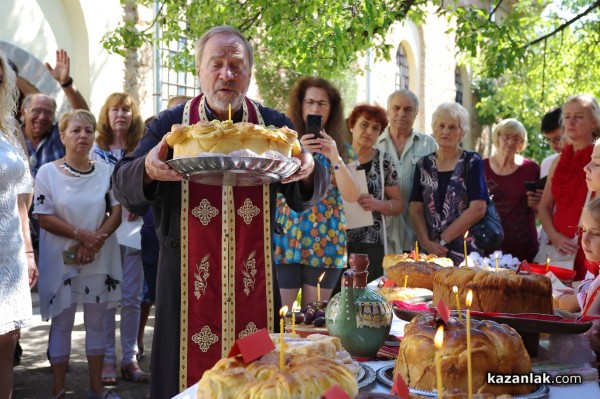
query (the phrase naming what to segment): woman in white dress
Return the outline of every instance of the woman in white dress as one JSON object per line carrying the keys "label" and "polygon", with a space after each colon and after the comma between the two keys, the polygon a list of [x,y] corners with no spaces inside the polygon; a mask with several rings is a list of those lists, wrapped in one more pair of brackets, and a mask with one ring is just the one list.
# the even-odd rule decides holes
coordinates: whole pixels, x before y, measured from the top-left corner
{"label": "woman in white dress", "polygon": [[32,192],[32,182],[25,156],[22,148],[13,134],[14,126],[12,122],[12,116],[17,107],[18,91],[16,87],[16,74],[7,65],[6,59],[0,54],[0,244],[0,399],[6,399],[12,397],[13,377],[13,356],[20,329],[29,325],[32,320],[32,311],[30,289],[37,280],[37,270],[29,230],[29,221],[27,213],[27,205],[24,199],[27,194]]}
{"label": "woman in white dress", "polygon": [[102,383],[101,374],[106,341],[104,331],[104,316],[107,306],[115,306],[120,298],[122,275],[118,244],[113,233],[121,222],[121,207],[114,198],[110,186],[110,168],[105,164],[91,162],[88,155],[94,141],[95,118],[89,111],[77,110],[62,115],[59,121],[60,136],[66,150],[65,158],[41,166],[36,176],[34,201],[36,214],[40,222],[40,282],[39,289],[41,314],[44,320],[51,319],[49,342],[49,354],[53,375],[53,398],[63,398],[65,394],[65,382],[71,346],[71,336],[77,304],[83,303],[86,334],[86,351],[90,376],[91,389],[88,394],[88,399],[115,397],[112,391],[105,393]]}

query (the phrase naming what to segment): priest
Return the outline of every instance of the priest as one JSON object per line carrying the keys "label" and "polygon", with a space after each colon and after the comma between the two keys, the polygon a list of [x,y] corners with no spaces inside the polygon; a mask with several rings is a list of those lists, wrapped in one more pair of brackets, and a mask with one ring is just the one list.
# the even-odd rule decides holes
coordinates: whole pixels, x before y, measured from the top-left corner
{"label": "priest", "polygon": [[196,47],[196,70],[203,93],[184,104],[162,111],[148,127],[132,157],[124,158],[116,165],[113,176],[114,193],[123,206],[141,215],[151,205],[160,243],[160,254],[157,281],[156,314],[152,356],[151,398],[170,398],[198,381],[204,371],[212,367],[216,361],[227,355],[235,340],[263,328],[271,332],[278,330],[279,290],[273,266],[272,241],[276,195],[280,191],[294,210],[301,211],[308,209],[322,198],[330,182],[329,174],[323,166],[314,162],[311,154],[305,151],[300,155],[301,167],[295,174],[280,182],[252,187],[213,186],[187,181],[165,163],[173,155],[164,138],[174,123],[193,124],[199,122],[229,119],[229,105],[233,122],[249,122],[257,124],[293,127],[291,121],[283,114],[263,106],[247,98],[253,63],[253,48],[238,30],[228,26],[210,28],[198,41]]}

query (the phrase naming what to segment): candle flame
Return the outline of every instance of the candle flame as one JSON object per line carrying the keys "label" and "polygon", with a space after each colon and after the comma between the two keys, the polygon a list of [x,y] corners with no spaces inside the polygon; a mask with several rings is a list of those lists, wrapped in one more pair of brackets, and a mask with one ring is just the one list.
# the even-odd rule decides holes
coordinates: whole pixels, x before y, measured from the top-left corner
{"label": "candle flame", "polygon": [[443,343],[443,339],[444,329],[443,325],[440,325],[439,328],[438,328],[434,338],[434,344],[436,349],[441,349]]}
{"label": "candle flame", "polygon": [[464,239],[467,239],[468,235],[469,231],[468,233],[468,230],[467,230],[464,235]]}
{"label": "candle flame", "polygon": [[320,283],[324,277],[325,273],[326,272],[323,272],[318,279],[318,283]]}
{"label": "candle flame", "polygon": [[288,307],[287,306],[283,306],[280,310],[280,312],[279,313],[281,317],[285,317],[286,314],[288,310]]}
{"label": "candle flame", "polygon": [[298,307],[298,305],[297,301],[294,301],[293,305],[292,306],[292,312],[296,311]]}
{"label": "candle flame", "polygon": [[499,257],[497,253],[495,255],[495,259],[498,260],[498,256]]}
{"label": "candle flame", "polygon": [[473,293],[472,290],[469,290],[466,297],[466,306],[469,307],[471,306],[473,297]]}
{"label": "candle flame", "polygon": [[457,294],[458,292],[458,288],[457,286],[453,286],[453,287],[452,289],[454,294]]}

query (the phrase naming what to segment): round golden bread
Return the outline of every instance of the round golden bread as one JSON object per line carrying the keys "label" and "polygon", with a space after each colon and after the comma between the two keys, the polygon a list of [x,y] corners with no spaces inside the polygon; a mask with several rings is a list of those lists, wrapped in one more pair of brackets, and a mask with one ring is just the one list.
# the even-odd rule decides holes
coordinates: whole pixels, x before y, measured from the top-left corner
{"label": "round golden bread", "polygon": [[443,267],[431,262],[419,261],[403,261],[387,268],[387,275],[398,287],[404,287],[405,276],[406,278],[406,287],[413,287],[424,288],[430,290],[433,288],[433,274]]}
{"label": "round golden bread", "polygon": [[213,368],[205,372],[198,384],[197,393],[197,398],[230,399],[257,399],[262,398],[285,399],[310,399],[319,398],[333,385],[339,385],[350,397],[354,397],[358,392],[358,386],[355,378],[345,366],[331,359],[319,355],[285,354],[285,366],[282,371],[279,366],[279,352],[272,352],[255,361],[246,365],[241,356],[220,359]]}
{"label": "round golden bread", "polygon": [[518,274],[513,270],[501,269],[497,271],[466,267],[444,268],[437,271],[433,278],[433,302],[437,304],[441,298],[451,309],[456,309],[456,297],[452,290],[453,286],[457,286],[462,310],[464,307],[468,290],[473,290],[473,301],[470,309],[487,312],[512,313],[543,313],[548,314],[553,312],[551,279],[542,274]]}
{"label": "round golden bread", "polygon": [[295,131],[286,127],[276,128],[271,126],[267,127],[246,122],[234,123],[227,121],[222,122],[216,120],[209,122],[201,122],[194,125],[187,126],[175,124],[166,138],[167,144],[174,149],[174,158],[189,157],[194,157],[204,153],[213,153],[228,154],[234,151],[246,149],[254,152],[259,155],[263,155],[267,150],[274,150],[287,157],[296,156],[301,152],[301,146]]}
{"label": "round golden bread", "polygon": [[[518,333],[509,326],[491,321],[471,320],[471,340],[473,393],[481,393],[521,395],[531,392],[535,389],[535,385],[523,384],[503,385],[487,383],[487,373],[502,374],[526,374],[531,372],[531,360]],[[438,326],[431,314],[420,313],[405,327],[394,369],[394,377],[399,373],[409,387],[430,391],[437,390],[435,370],[435,349],[433,341]],[[457,389],[468,392],[466,331],[464,323],[455,318],[451,317],[445,327],[441,352],[442,372],[442,382],[445,390]]]}

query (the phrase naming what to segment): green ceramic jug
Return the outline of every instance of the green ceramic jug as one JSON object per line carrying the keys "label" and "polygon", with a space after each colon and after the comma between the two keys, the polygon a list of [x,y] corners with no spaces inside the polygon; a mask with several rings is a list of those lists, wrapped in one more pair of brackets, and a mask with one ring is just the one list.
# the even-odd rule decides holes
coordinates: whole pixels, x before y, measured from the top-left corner
{"label": "green ceramic jug", "polygon": [[345,271],[342,277],[341,292],[337,294],[330,300],[325,312],[326,324],[330,335],[338,337],[346,350],[354,357],[364,357],[375,358],[379,349],[389,334],[393,317],[392,308],[383,296],[367,288],[367,280],[369,260],[367,254],[351,254],[349,258],[350,270]]}

